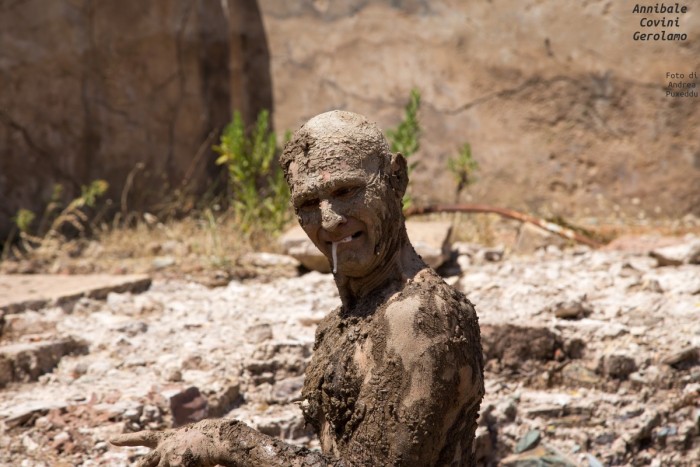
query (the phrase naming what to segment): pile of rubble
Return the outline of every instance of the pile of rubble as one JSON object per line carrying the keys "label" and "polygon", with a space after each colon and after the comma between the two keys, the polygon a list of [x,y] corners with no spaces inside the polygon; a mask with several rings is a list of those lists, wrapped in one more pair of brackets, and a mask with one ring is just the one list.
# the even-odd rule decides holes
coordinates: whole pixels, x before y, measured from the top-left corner
{"label": "pile of rubble", "polygon": [[[300,444],[317,448],[316,438],[304,424],[298,405],[304,369],[312,353],[315,326],[326,312],[340,304],[331,275],[315,271],[303,273],[296,260],[285,256],[253,255],[248,258],[249,266],[268,271],[267,279],[236,280],[215,289],[187,280],[155,279],[147,290],[148,278],[124,276],[119,283],[91,285],[90,277],[78,278],[84,287],[50,296],[41,285],[30,286],[24,300],[7,301],[9,276],[0,277],[2,328],[0,340],[0,466],[128,465],[148,450],[144,448],[115,448],[105,442],[110,436],[127,431],[168,428],[206,417],[236,417],[264,432]],[[549,245],[520,257],[507,250],[466,244],[451,245],[439,269],[447,281],[464,292],[478,308],[486,357],[486,391],[478,433],[478,455],[483,465],[697,465],[700,453],[700,257],[698,239],[689,237],[655,250],[615,246],[603,251]],[[55,289],[66,278],[50,277]]]}

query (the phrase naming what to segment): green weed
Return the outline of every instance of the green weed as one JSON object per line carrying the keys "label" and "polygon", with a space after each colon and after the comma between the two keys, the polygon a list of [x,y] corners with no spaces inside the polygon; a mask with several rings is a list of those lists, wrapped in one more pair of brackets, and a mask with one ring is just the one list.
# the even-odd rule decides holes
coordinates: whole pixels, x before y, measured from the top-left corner
{"label": "green weed", "polygon": [[[91,227],[87,211],[95,206],[97,199],[105,194],[109,185],[105,180],[96,180],[81,187],[81,196],[73,198],[64,209],[61,199],[63,192],[63,187],[59,184],[54,185],[51,197],[45,208],[37,228],[32,228],[37,215],[32,211],[21,207],[12,219],[15,225],[5,241],[0,259],[4,260],[8,258],[12,249],[15,256],[21,256],[23,252],[28,252],[40,248],[48,243],[54,243],[59,240],[82,235]],[[12,245],[19,234],[19,248]]]}
{"label": "green weed", "polygon": [[478,163],[473,157],[471,147],[469,143],[464,143],[456,157],[452,157],[448,159],[448,169],[453,175],[457,184],[455,196],[455,202],[458,202],[461,192],[476,181],[475,174],[479,167]]}
{"label": "green weed", "polygon": [[[396,128],[386,130],[386,134],[392,152],[399,152],[407,159],[409,179],[411,174],[416,167],[418,163],[409,160],[420,148],[420,143],[421,129],[418,114],[420,108],[421,98],[420,92],[416,89],[412,89],[410,93],[409,100],[404,109],[404,116],[402,120]],[[412,203],[412,197],[407,191],[403,200],[404,208],[408,208]]]}
{"label": "green weed", "polygon": [[269,128],[269,112],[265,109],[259,113],[255,126],[247,132],[240,113],[235,112],[233,120],[225,129],[218,144],[213,148],[219,155],[215,163],[226,166],[228,173],[229,201],[243,231],[249,233],[259,229],[268,232],[279,231],[290,220],[289,203],[290,195],[281,169],[275,161],[280,151],[277,145],[276,136]]}

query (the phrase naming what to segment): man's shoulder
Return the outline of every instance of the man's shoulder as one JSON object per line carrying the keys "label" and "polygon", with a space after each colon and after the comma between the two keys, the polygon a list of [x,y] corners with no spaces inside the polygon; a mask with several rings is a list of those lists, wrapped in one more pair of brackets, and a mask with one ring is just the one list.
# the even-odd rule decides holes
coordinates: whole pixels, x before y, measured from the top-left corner
{"label": "man's shoulder", "polygon": [[464,294],[450,286],[436,273],[430,267],[422,270],[411,279],[402,290],[391,298],[385,308],[385,317],[390,322],[402,323],[404,328],[409,321],[415,331],[420,333],[422,329],[429,329],[435,332],[447,335],[451,334],[457,324],[473,326],[478,326],[476,314],[474,307]]}
{"label": "man's shoulder", "polygon": [[447,307],[444,311],[450,312],[451,311],[465,309],[474,312],[474,306],[468,298],[460,291],[446,283],[432,268],[425,268],[416,275],[411,282],[408,293],[423,295],[428,301],[433,300],[442,303],[444,302]]}

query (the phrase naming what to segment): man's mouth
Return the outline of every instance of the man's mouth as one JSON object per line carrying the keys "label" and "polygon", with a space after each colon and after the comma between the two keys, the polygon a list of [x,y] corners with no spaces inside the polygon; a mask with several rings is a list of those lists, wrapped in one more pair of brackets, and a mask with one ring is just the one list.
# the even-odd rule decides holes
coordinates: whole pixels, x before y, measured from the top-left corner
{"label": "man's mouth", "polygon": [[337,246],[341,243],[347,243],[361,236],[362,232],[358,230],[358,232],[343,238],[337,241],[327,242],[326,243],[331,245],[332,260],[333,272],[335,275],[337,272],[337,263],[338,265],[337,256]]}
{"label": "man's mouth", "polygon": [[349,242],[358,238],[362,235],[363,231],[358,231],[353,234],[336,241],[326,241],[325,243],[328,245],[343,243],[345,243]]}

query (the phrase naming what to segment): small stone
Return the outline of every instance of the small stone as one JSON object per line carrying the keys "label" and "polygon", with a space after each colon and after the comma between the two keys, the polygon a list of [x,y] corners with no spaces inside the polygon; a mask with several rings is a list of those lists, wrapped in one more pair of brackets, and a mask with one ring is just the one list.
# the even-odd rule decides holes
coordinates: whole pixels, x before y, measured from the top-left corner
{"label": "small stone", "polygon": [[663,293],[664,291],[660,284],[658,280],[653,278],[647,278],[642,282],[641,286],[642,290],[654,293]]}
{"label": "small stone", "polygon": [[166,377],[167,381],[172,382],[180,382],[183,380],[183,376],[181,370],[177,368],[171,368],[166,371]]}
{"label": "small stone", "polygon": [[253,384],[257,386],[264,384],[273,384],[275,381],[275,374],[271,371],[265,371],[253,376],[252,379]]}
{"label": "small stone", "polygon": [[26,435],[22,436],[22,444],[26,451],[27,452],[32,452],[36,450],[39,446],[27,433]]}
{"label": "small stone", "polygon": [[700,396],[700,383],[690,383],[683,388],[683,394],[692,395],[690,394],[695,394],[699,396]]}
{"label": "small stone", "polygon": [[700,424],[695,424],[691,421],[685,421],[680,424],[677,430],[676,436],[673,444],[675,449],[685,451],[691,448],[694,443],[694,439],[700,436]]}
{"label": "small stone", "polygon": [[523,452],[513,454],[505,458],[501,459],[499,465],[506,467],[518,467],[533,466],[541,467],[545,466],[568,467],[576,467],[575,463],[568,459],[561,453],[547,446],[539,446]]}
{"label": "small stone", "polygon": [[625,334],[630,333],[627,327],[621,324],[613,322],[607,322],[605,326],[598,327],[596,331],[598,335],[602,338],[608,338],[613,339]]}
{"label": "small stone", "polygon": [[124,332],[127,336],[132,337],[136,336],[136,335],[144,333],[148,331],[148,326],[145,322],[141,321],[134,321],[120,326],[115,329],[119,332]]}
{"label": "small stone", "polygon": [[644,413],[637,427],[632,431],[628,432],[623,435],[628,445],[637,446],[647,440],[651,439],[653,429],[660,425],[662,419],[658,411],[650,409]]}
{"label": "small stone", "polygon": [[654,257],[657,260],[658,266],[675,266],[683,264],[700,264],[700,239],[695,238],[680,244],[655,249],[650,252],[650,256]]}
{"label": "small stone", "polygon": [[157,406],[149,404],[145,404],[143,407],[141,416],[139,420],[138,420],[140,424],[145,425],[152,423],[158,423],[162,422],[163,418],[161,409]]}
{"label": "small stone", "polygon": [[488,360],[495,359],[500,361],[505,366],[512,369],[516,369],[520,367],[523,361],[530,360],[548,361],[553,360],[557,349],[562,347],[560,338],[549,329],[541,327],[518,326],[510,324],[493,325],[485,324],[480,327],[484,356]]}
{"label": "small stone", "polygon": [[571,359],[578,359],[582,358],[585,350],[586,344],[582,339],[574,337],[566,340],[564,344],[563,350],[566,356]]}
{"label": "small stone", "polygon": [[632,373],[636,371],[637,367],[635,360],[630,356],[622,354],[613,354],[611,355],[607,355],[601,359],[600,369],[603,374],[612,378],[624,380]]}
{"label": "small stone", "polygon": [[272,326],[268,323],[261,323],[250,326],[246,329],[245,336],[247,342],[255,344],[264,342],[273,338]]}
{"label": "small stone", "polygon": [[610,432],[606,432],[596,436],[593,440],[593,442],[600,445],[606,445],[610,444],[616,439],[616,435],[614,433]]}
{"label": "small stone", "polygon": [[280,237],[279,242],[284,252],[299,261],[305,268],[325,273],[329,273],[331,269],[328,259],[319,251],[300,226],[296,225],[287,231]]}
{"label": "small stone", "polygon": [[299,323],[303,326],[314,326],[318,324],[322,321],[326,314],[322,312],[317,312],[315,313],[311,313],[300,315],[298,318]]}
{"label": "small stone", "polygon": [[36,428],[45,431],[51,428],[52,424],[49,418],[45,416],[44,416],[37,418],[34,424]]}
{"label": "small stone", "polygon": [[588,467],[604,467],[604,465],[594,456],[590,454],[586,454],[586,456],[588,463]]}
{"label": "small stone", "polygon": [[666,379],[670,379],[672,370],[667,367],[660,367],[655,365],[651,365],[641,370],[637,371],[629,375],[629,379],[634,382],[649,386],[657,386]]}
{"label": "small stone", "polygon": [[565,366],[561,371],[562,380],[565,385],[571,387],[595,387],[601,383],[600,377],[593,371],[582,364],[577,362],[571,362]]}
{"label": "small stone", "polygon": [[582,300],[573,300],[569,301],[559,302],[549,308],[554,313],[555,317],[562,319],[567,319],[571,320],[580,319],[588,316],[593,312],[590,308],[586,306]]}
{"label": "small stone", "polygon": [[168,267],[173,266],[176,262],[175,258],[168,256],[160,256],[162,257],[157,257],[153,259],[152,263],[152,267],[157,270],[164,269]]}
{"label": "small stone", "polygon": [[66,442],[70,441],[71,437],[69,433],[65,431],[62,431],[54,436],[52,444],[54,448],[59,447],[66,443]]}
{"label": "small stone", "polygon": [[562,416],[564,407],[562,405],[554,404],[543,404],[530,408],[526,410],[528,417],[533,418],[541,417],[542,418],[556,418]]}
{"label": "small stone", "polygon": [[106,301],[110,308],[114,309],[127,304],[131,300],[131,296],[128,294],[116,292],[109,292],[106,297]]}
{"label": "small stone", "polygon": [[700,361],[700,347],[692,347],[684,348],[664,358],[663,363],[664,363],[678,370],[686,369],[698,364]]}
{"label": "small stone", "polygon": [[541,439],[541,432],[538,430],[531,430],[523,437],[519,440],[514,449],[515,453],[521,453],[525,451],[529,451],[538,445]]}
{"label": "small stone", "polygon": [[[517,415],[517,406],[513,397],[506,400],[499,402],[496,407],[496,414],[502,414],[503,421],[508,422],[514,421]],[[501,417],[496,416],[500,419]]]}
{"label": "small stone", "polygon": [[173,418],[173,422],[175,427],[181,426],[190,423],[199,421],[207,417],[208,413],[208,402],[197,387],[192,386],[184,390],[177,392],[169,397],[170,408]]}
{"label": "small stone", "polygon": [[148,212],[144,212],[143,215],[144,220],[149,226],[153,226],[157,225],[159,221],[158,217]]}
{"label": "small stone", "polygon": [[547,245],[545,248],[545,253],[550,256],[557,257],[561,257],[563,253],[561,248],[556,245]]}
{"label": "small stone", "polygon": [[497,247],[484,249],[479,252],[479,256],[485,261],[490,262],[499,262],[503,259],[505,251],[501,245]]}
{"label": "small stone", "polygon": [[428,265],[434,269],[438,269],[450,256],[450,246],[449,239],[452,229],[452,225],[450,222],[432,221],[406,221],[406,227],[407,235],[416,251]]}
{"label": "small stone", "polygon": [[132,407],[123,412],[122,417],[124,419],[133,422],[138,422],[142,414],[143,406],[135,406],[137,407]]}
{"label": "small stone", "polygon": [[[237,262],[238,266],[242,267],[252,275],[257,276],[290,277],[297,277],[300,273],[301,262],[293,256],[287,255],[264,252],[251,252],[240,257]],[[323,256],[319,251],[319,255]]]}
{"label": "small stone", "polygon": [[187,245],[175,240],[167,240],[161,244],[159,252],[166,255],[186,256],[189,252]]}
{"label": "small stone", "polygon": [[563,246],[566,241],[562,238],[530,223],[524,223],[519,227],[517,238],[513,250],[513,254],[520,255],[529,255],[540,249],[543,249],[550,245]]}
{"label": "small stone", "polygon": [[88,370],[88,366],[87,363],[83,362],[79,362],[74,365],[70,373],[73,378],[76,379],[86,374]]}
{"label": "small stone", "polygon": [[641,406],[634,406],[627,408],[623,411],[621,419],[626,420],[638,417],[644,413],[644,407],[640,405]]}
{"label": "small stone", "polygon": [[242,256],[239,261],[243,264],[264,268],[277,268],[282,267],[297,268],[301,263],[293,257],[288,255],[283,255],[264,252],[254,252],[252,253],[248,253]]}
{"label": "small stone", "polygon": [[471,257],[475,256],[480,249],[480,245],[472,243],[462,242],[455,242],[452,246],[453,251],[459,256],[465,255]]}
{"label": "small stone", "polygon": [[101,453],[108,451],[110,447],[108,443],[104,441],[100,441],[95,444],[93,448],[94,451]]}
{"label": "small stone", "polygon": [[207,393],[208,403],[209,403],[208,416],[213,417],[220,417],[224,415],[241,402],[241,397],[240,384],[238,379],[232,379],[223,384],[221,389]]}
{"label": "small stone", "polygon": [[300,376],[296,377],[286,378],[280,381],[276,381],[273,386],[272,391],[273,402],[280,403],[288,403],[302,400],[301,399],[301,391],[304,381],[304,376]]}
{"label": "small stone", "polygon": [[622,458],[626,454],[627,450],[627,443],[619,436],[612,444],[610,448],[613,453],[615,454],[616,458]]}
{"label": "small stone", "polygon": [[470,256],[466,255],[459,255],[457,258],[456,262],[461,272],[463,272],[467,271],[472,264],[472,260]]}

